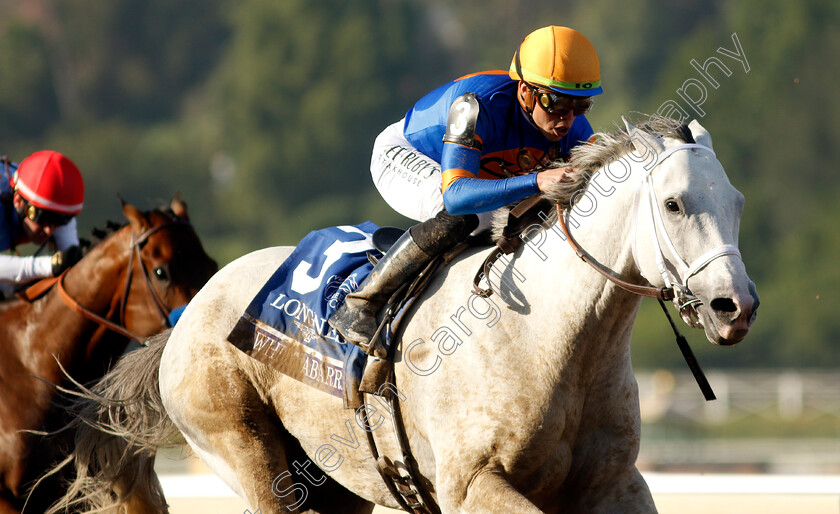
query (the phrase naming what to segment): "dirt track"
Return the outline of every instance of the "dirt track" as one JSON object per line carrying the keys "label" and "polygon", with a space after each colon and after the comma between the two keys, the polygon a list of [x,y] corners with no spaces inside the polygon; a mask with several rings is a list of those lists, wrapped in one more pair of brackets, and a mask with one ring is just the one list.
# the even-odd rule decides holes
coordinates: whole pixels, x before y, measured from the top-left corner
{"label": "dirt track", "polygon": [[[738,514],[758,512],[765,514],[782,514],[799,513],[820,514],[838,514],[840,510],[840,475],[820,478],[827,483],[826,491],[787,492],[782,494],[756,492],[755,486],[750,487],[750,493],[736,493],[728,489],[724,492],[695,492],[698,488],[696,481],[690,488],[692,493],[657,492],[655,482],[651,483],[656,504],[660,514],[706,514],[710,512],[717,514]],[[203,475],[202,488],[207,487],[214,494],[213,498],[185,497],[178,489],[189,492],[190,487],[183,487],[162,477],[172,514],[203,514],[210,512],[221,514],[243,514],[248,511],[244,501],[227,492],[227,488],[211,475]],[[373,514],[393,514],[401,511],[377,507]],[[699,475],[696,480],[706,480],[713,477]],[[760,484],[763,477],[754,477]],[[768,475],[765,479],[769,481],[772,477]],[[194,489],[193,494],[198,494],[198,490]]]}

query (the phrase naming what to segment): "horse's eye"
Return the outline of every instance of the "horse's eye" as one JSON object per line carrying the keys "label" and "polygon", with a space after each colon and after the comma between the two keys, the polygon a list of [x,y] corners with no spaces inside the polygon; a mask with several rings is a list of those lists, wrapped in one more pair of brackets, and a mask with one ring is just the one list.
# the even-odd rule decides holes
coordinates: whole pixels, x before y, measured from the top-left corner
{"label": "horse's eye", "polygon": [[158,280],[162,281],[166,281],[169,279],[167,271],[162,267],[158,267],[153,270],[154,274]]}
{"label": "horse's eye", "polygon": [[678,203],[674,200],[668,200],[664,203],[668,211],[673,212],[678,212],[680,211],[680,207]]}

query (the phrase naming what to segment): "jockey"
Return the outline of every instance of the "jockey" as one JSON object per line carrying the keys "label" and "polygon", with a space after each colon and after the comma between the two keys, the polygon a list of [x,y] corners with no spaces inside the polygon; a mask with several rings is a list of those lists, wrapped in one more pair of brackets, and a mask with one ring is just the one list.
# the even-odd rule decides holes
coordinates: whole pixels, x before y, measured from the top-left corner
{"label": "jockey", "polygon": [[[70,159],[55,151],[39,151],[24,159],[19,166],[3,158],[0,182],[0,250],[9,250],[14,255],[0,255],[0,291],[7,295],[12,293],[16,285],[36,279],[58,275],[81,258],[75,216],[81,212],[84,198],[84,184],[80,171]],[[43,245],[52,242],[54,254],[49,256],[18,257],[15,246],[28,243]]]}
{"label": "jockey", "polygon": [[547,26],[528,34],[515,53],[508,71],[489,71],[468,75],[441,86],[419,100],[400,121],[383,130],[374,143],[371,170],[375,185],[388,204],[401,214],[421,222],[411,227],[379,262],[355,292],[349,294],[328,322],[347,340],[365,347],[376,331],[376,312],[396,289],[436,256],[462,241],[480,225],[489,225],[489,212],[545,190],[564,179],[565,169],[555,167],[557,162],[568,157],[572,147],[587,142],[594,132],[584,115],[592,106],[592,96],[602,93],[599,60],[592,43],[580,33],[567,27]]}

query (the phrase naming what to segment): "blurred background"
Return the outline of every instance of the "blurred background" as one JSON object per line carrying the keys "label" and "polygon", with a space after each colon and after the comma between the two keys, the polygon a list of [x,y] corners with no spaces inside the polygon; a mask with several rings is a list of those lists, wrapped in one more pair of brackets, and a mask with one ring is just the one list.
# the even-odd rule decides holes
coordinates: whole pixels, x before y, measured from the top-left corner
{"label": "blurred background", "polygon": [[79,219],[82,234],[110,219],[122,221],[117,194],[144,209],[166,203],[175,192],[182,192],[208,252],[222,264],[263,246],[295,244],[308,231],[330,225],[370,221],[406,227],[411,223],[392,212],[372,187],[367,165],[373,140],[385,126],[399,120],[416,99],[443,82],[474,71],[507,68],[514,50],[528,32],[548,24],[572,26],[585,34],[600,53],[604,93],[588,117],[596,131],[612,131],[624,113],[653,113],[663,108],[698,119],[711,133],[718,157],[747,200],[741,231],[741,251],[763,302],[750,337],[735,348],[714,347],[699,333],[683,327],[719,399],[706,404],[688,371],[656,302],[645,302],[634,333],[633,354],[643,405],[642,469],[840,474],[840,316],[836,312],[840,287],[839,174],[840,3],[835,0],[716,1],[591,0],[584,2],[522,0],[322,0],[315,2],[296,0],[0,0],[0,152],[17,161],[45,147],[63,152],[76,162],[87,180],[86,208]]}

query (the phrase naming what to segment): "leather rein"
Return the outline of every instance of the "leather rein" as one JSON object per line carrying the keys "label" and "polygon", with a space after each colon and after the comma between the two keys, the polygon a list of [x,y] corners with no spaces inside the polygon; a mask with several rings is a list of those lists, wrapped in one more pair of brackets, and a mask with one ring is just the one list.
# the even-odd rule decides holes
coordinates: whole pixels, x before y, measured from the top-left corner
{"label": "leather rein", "polygon": [[176,221],[157,226],[147,230],[137,237],[132,231],[127,268],[126,278],[120,303],[120,324],[115,323],[83,306],[68,293],[64,285],[64,280],[67,270],[58,277],[57,284],[59,295],[66,304],[76,312],[102,326],[143,345],[146,338],[129,331],[125,326],[125,311],[133,274],[132,270],[136,254],[136,259],[142,269],[147,287],[163,320],[162,325],[167,327],[171,326],[169,322],[169,310],[153,286],[149,271],[141,255],[141,249],[148,240],[150,236],[162,230],[171,228],[175,226],[190,225],[184,221]]}
{"label": "leather rein", "polygon": [[568,226],[568,218],[564,216],[558,205],[557,209],[558,217],[558,223],[568,243],[579,258],[583,261],[588,264],[596,271],[605,277],[619,287],[629,292],[637,295],[656,298],[663,301],[673,300],[675,296],[673,287],[657,287],[640,285],[628,282],[620,278],[615,272],[596,260],[587,252],[581,248],[570,232]]}

